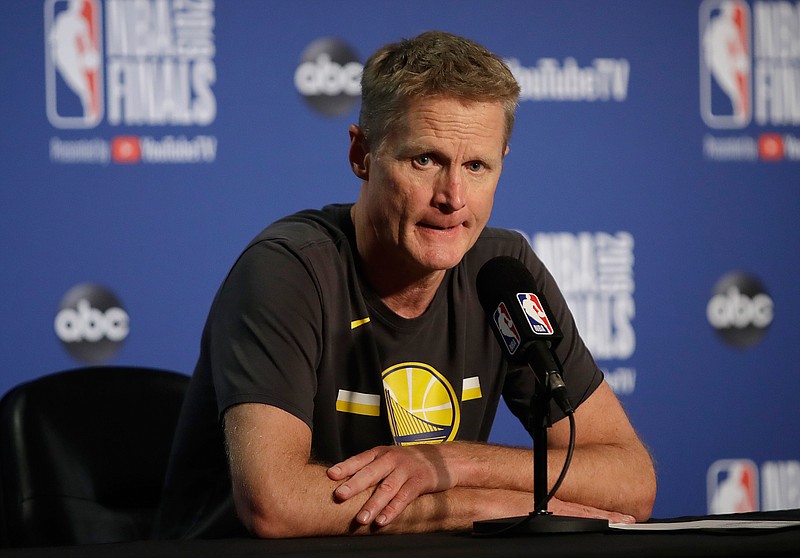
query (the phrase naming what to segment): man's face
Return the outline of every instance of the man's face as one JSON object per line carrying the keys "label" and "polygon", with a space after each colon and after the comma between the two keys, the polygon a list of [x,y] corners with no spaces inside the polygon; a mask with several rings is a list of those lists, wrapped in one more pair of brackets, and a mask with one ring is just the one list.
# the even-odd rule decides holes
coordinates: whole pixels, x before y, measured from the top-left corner
{"label": "man's face", "polygon": [[452,98],[438,97],[411,101],[408,107],[404,126],[390,132],[375,152],[368,153],[364,158],[365,179],[359,201],[366,216],[365,238],[359,239],[368,254],[412,274],[427,273],[454,267],[473,245],[489,219],[496,187],[501,173],[504,154],[504,111],[500,103],[466,103]]}

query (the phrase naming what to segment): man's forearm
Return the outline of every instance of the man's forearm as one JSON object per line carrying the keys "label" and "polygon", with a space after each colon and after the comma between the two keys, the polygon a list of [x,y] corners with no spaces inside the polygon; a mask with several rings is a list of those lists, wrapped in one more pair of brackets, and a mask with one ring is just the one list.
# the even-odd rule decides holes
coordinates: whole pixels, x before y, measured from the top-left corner
{"label": "man's forearm", "polygon": [[[345,500],[363,492],[374,492],[363,508],[376,517],[387,507],[390,522],[408,503],[420,495],[457,487],[468,487],[525,491],[533,491],[533,453],[531,449],[516,448],[469,442],[450,442],[445,444],[402,447],[380,447],[365,451],[331,467],[328,471],[330,478],[341,483],[336,492],[338,497]],[[575,412],[577,437],[575,451],[569,471],[558,494],[561,500],[633,516],[640,521],[649,518],[655,497],[655,477],[652,460],[630,424],[621,406],[605,381]],[[551,488],[561,472],[570,438],[569,420],[561,420],[548,431],[548,484]]]}
{"label": "man's forearm", "polygon": [[[655,479],[651,460],[645,449],[637,442],[624,445],[606,444],[585,445],[576,449],[567,475],[558,493],[560,499],[602,509],[620,512],[644,520],[649,517],[655,492]],[[459,486],[502,489],[533,492],[533,449],[507,447],[488,444],[455,442],[441,445],[442,450],[450,467],[455,469]],[[565,449],[548,449],[548,488],[552,488],[561,472],[567,453]]]}
{"label": "man's forearm", "polygon": [[[652,459],[631,425],[620,403],[608,385],[604,381],[592,395],[579,406],[574,415],[576,426],[576,447],[567,476],[557,495],[562,500],[633,516],[640,521],[646,520],[651,514],[656,492],[656,480]],[[519,459],[501,454],[499,461],[493,459],[488,448],[486,463],[495,462],[494,467],[484,464],[470,473],[479,475],[471,480],[471,484],[489,481],[502,488],[527,489],[517,484],[495,484],[503,481],[502,475],[507,474],[506,482],[520,482],[513,469],[518,468],[533,477],[532,450],[524,450]],[[570,435],[569,420],[560,420],[548,430],[548,484],[551,488],[561,472],[565,459]],[[482,463],[481,458],[472,463]]]}
{"label": "man's forearm", "polygon": [[413,500],[395,520],[383,527],[376,516],[360,522],[355,518],[372,491],[366,491],[347,500],[338,500],[332,495],[337,483],[328,479],[322,466],[309,464],[291,478],[291,486],[279,491],[273,491],[270,499],[256,501],[241,494],[248,487],[238,487],[236,500],[240,507],[243,502],[252,502],[246,509],[236,508],[246,526],[255,536],[266,538],[382,533],[404,533],[467,529],[477,520],[525,514],[533,509],[533,498],[529,492],[459,487],[444,491],[421,495]]}
{"label": "man's forearm", "polygon": [[369,492],[356,495],[349,501],[336,501],[333,495],[335,484],[326,477],[324,467],[316,464],[305,464],[298,467],[273,469],[269,478],[250,478],[234,475],[233,492],[237,513],[247,530],[259,538],[282,538],[323,535],[340,535],[353,532],[358,526],[354,519],[360,508],[368,500]]}
{"label": "man's forearm", "polygon": [[[557,495],[561,499],[630,515],[641,521],[648,519],[651,513],[656,491],[656,483],[652,460],[643,446],[587,445],[576,449],[568,473]],[[557,449],[548,451],[548,483],[552,486],[560,472],[566,457],[566,450]]]}
{"label": "man's forearm", "polygon": [[474,521],[526,515],[534,509],[533,495],[529,492],[495,489],[456,487],[446,491],[422,495],[415,499],[392,523],[379,529],[380,532],[393,533],[471,529]]}
{"label": "man's forearm", "polygon": [[[451,442],[430,446],[396,447],[378,447],[353,457],[329,469],[327,475],[341,483],[335,491],[336,497],[344,501],[356,496],[371,495],[358,513],[360,522],[377,521],[380,525],[397,519],[408,504],[421,495],[441,492],[454,487],[519,492],[527,492],[531,500],[529,512],[533,509],[533,451],[528,448],[517,448],[470,442]],[[654,490],[651,464],[641,445],[633,444],[631,448],[625,445],[588,445],[577,449],[568,475],[557,496],[563,501],[555,504],[555,513],[569,513],[561,504],[566,503],[584,506],[603,512],[618,512],[615,521],[628,521],[627,515],[642,520],[649,516]],[[548,484],[552,487],[561,471],[566,451],[552,448],[548,453]],[[611,517],[602,512],[599,517]],[[590,517],[598,517],[592,511]]]}

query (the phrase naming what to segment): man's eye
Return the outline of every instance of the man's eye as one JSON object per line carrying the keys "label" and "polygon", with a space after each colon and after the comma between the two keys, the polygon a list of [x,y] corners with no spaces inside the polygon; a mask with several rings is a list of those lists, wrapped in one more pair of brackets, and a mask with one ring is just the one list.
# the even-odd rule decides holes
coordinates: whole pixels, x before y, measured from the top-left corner
{"label": "man's eye", "polygon": [[426,155],[422,155],[415,157],[414,162],[420,166],[426,166],[430,164],[431,164],[432,160],[430,156]]}
{"label": "man's eye", "polygon": [[469,170],[473,172],[478,172],[482,171],[485,167],[484,167],[483,163],[475,161],[474,162],[470,162],[468,165]]}

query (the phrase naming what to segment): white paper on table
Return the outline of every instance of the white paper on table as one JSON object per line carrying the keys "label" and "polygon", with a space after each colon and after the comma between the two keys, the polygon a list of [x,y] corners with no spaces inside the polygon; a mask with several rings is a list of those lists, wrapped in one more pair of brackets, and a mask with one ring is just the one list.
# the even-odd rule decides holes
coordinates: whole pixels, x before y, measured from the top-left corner
{"label": "white paper on table", "polygon": [[662,522],[627,524],[619,523],[608,524],[612,529],[642,531],[666,531],[704,529],[708,530],[729,529],[772,529],[792,527],[800,527],[800,521],[762,520],[711,519],[677,522]]}

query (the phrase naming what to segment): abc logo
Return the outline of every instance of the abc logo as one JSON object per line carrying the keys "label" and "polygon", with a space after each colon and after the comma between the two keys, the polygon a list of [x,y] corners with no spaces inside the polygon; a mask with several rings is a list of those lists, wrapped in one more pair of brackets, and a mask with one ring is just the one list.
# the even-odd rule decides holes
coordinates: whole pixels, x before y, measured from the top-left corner
{"label": "abc logo", "polygon": [[712,297],[707,306],[707,319],[724,341],[733,346],[742,347],[752,346],[760,341],[773,320],[773,301],[756,278],[742,273],[730,273],[722,278],[715,286]]}
{"label": "abc logo", "polygon": [[110,291],[101,286],[90,284],[79,284],[68,291],[62,300],[54,324],[56,334],[68,352],[77,360],[92,363],[98,363],[107,361],[114,356],[129,333],[129,317],[116,296]]}
{"label": "abc logo", "polygon": [[342,41],[330,38],[320,38],[310,44],[302,54],[300,63],[295,72],[294,81],[296,89],[301,93],[308,104],[315,110],[328,116],[340,116],[350,111],[359,101],[361,89],[360,80],[363,68],[354,50]]}

